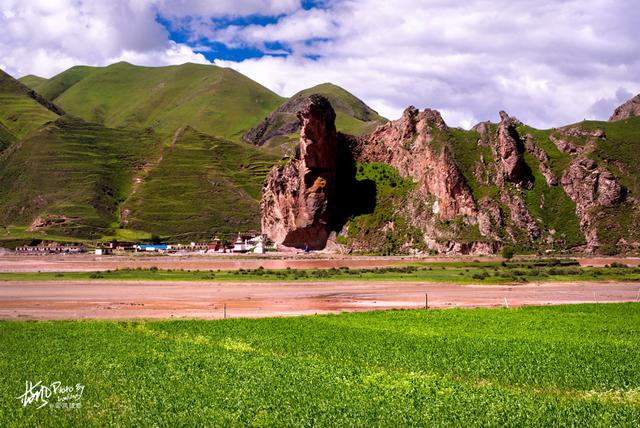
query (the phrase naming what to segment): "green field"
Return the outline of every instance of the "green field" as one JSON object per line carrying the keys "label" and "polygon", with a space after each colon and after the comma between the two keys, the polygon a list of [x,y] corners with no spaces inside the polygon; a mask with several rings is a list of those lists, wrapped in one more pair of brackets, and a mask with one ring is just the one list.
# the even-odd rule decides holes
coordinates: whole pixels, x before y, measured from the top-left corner
{"label": "green field", "polygon": [[[640,422],[640,303],[501,309],[459,309],[428,311],[389,311],[257,320],[231,319],[220,321],[146,321],[0,322],[0,369],[4,376],[0,388],[0,426],[419,426],[637,426]],[[18,397],[24,393],[25,381],[85,385],[80,409],[23,408]]]}
{"label": "green field", "polygon": [[318,281],[402,281],[461,284],[512,284],[533,282],[566,281],[618,281],[631,282],[640,281],[640,267],[623,267],[583,268],[572,266],[535,266],[525,263],[522,268],[515,264],[503,266],[496,262],[458,264],[446,263],[417,263],[406,266],[366,269],[333,268],[327,269],[264,269],[260,267],[255,269],[221,270],[164,270],[154,267],[147,269],[133,269],[129,268],[90,272],[0,272],[0,281],[97,280],[199,281],[264,282],[293,281],[299,282]]}

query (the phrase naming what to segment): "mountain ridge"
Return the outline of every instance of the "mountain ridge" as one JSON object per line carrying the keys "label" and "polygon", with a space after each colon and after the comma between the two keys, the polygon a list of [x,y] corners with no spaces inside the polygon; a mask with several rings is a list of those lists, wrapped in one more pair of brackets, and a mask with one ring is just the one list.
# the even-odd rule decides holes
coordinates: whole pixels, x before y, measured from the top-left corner
{"label": "mountain ridge", "polygon": [[[506,245],[533,252],[585,250],[593,252],[636,251],[640,248],[638,195],[640,191],[640,122],[633,107],[627,117],[613,122],[587,121],[548,130],[537,130],[502,112],[500,123],[482,122],[470,130],[449,127],[436,110],[408,108],[397,121],[387,121],[352,94],[330,83],[321,84],[285,99],[232,70],[192,64],[155,68],[119,63],[106,67],[74,67],[50,79],[23,78],[53,97],[53,101],[28,88],[5,77],[0,96],[10,100],[0,112],[0,223],[26,237],[64,236],[96,239],[157,234],[169,239],[201,239],[216,234],[260,228],[260,201],[266,188],[278,189],[280,185],[260,186],[266,176],[277,179],[271,164],[278,171],[301,154],[293,147],[310,101],[319,93],[333,110],[339,153],[349,153],[348,159],[337,160],[348,173],[338,172],[342,208],[337,210],[340,226],[325,233],[332,244],[356,251],[384,253],[494,253]],[[323,191],[331,176],[324,181],[303,183],[311,195]],[[262,133],[248,145],[244,137],[261,126],[275,134]],[[304,131],[307,146],[317,138]],[[46,102],[59,109],[60,115],[46,108]],[[344,198],[344,188],[354,196]]]}

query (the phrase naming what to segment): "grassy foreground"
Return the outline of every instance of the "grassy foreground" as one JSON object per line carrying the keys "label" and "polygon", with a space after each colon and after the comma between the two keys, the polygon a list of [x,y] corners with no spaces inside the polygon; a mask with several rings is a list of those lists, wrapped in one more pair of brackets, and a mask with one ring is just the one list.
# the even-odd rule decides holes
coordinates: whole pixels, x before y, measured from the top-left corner
{"label": "grassy foreground", "polygon": [[[566,425],[637,426],[640,422],[640,303],[525,308],[424,311],[391,311],[258,320],[119,322],[90,321],[74,322],[0,322],[0,426],[237,426],[293,426],[522,425],[535,426]],[[17,398],[23,393],[26,380],[86,385],[79,410],[23,407]]]}

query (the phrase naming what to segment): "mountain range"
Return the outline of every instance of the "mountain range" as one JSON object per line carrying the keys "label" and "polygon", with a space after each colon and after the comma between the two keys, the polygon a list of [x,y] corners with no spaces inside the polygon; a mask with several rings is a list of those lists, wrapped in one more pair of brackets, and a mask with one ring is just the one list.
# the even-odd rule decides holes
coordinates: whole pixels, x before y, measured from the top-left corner
{"label": "mountain range", "polygon": [[[148,239],[157,234],[161,239],[185,241],[261,229],[270,234],[279,223],[281,240],[296,228],[290,224],[304,214],[309,221],[326,223],[326,239],[343,249],[385,253],[429,252],[489,254],[509,245],[524,251],[594,251],[608,253],[637,250],[640,245],[640,212],[636,195],[640,190],[640,122],[637,97],[617,109],[609,122],[587,121],[547,130],[537,130],[502,112],[500,123],[482,122],[469,131],[447,126],[436,110],[408,108],[400,120],[389,122],[348,91],[326,82],[285,99],[234,70],[213,66],[190,64],[155,68],[119,63],[104,67],[73,67],[49,79],[28,75],[18,80],[0,71],[0,227],[4,227],[0,246],[13,246],[35,239],[77,240]],[[321,156],[343,156],[333,163],[351,165],[334,172],[340,180],[325,187],[307,183],[277,176],[290,165],[307,164],[305,149],[312,140],[322,147],[327,134],[329,151]],[[305,137],[305,111],[319,102],[333,125],[320,121],[324,131],[318,141]],[[265,195],[283,199],[278,209],[291,214],[285,224],[265,208]],[[325,207],[303,212],[310,194],[320,194]],[[300,185],[308,191],[302,199],[289,193],[295,186],[301,195]]]}

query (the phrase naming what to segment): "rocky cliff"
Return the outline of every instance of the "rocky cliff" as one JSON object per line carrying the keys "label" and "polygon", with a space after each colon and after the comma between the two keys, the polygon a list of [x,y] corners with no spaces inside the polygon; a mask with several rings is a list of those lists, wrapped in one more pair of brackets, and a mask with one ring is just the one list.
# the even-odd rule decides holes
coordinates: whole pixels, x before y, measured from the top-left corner
{"label": "rocky cliff", "polygon": [[620,106],[615,110],[613,115],[610,117],[609,121],[617,121],[625,119],[632,117],[636,117],[640,116],[640,94],[637,95]]}
{"label": "rocky cliff", "polygon": [[[606,151],[609,141],[604,130],[587,123],[540,132],[501,111],[499,123],[483,122],[468,131],[448,127],[437,110],[407,108],[400,119],[385,123],[369,134],[353,137],[337,133],[333,121],[335,115],[327,99],[314,95],[300,112],[301,139],[298,154],[294,159],[271,170],[265,184],[262,202],[262,230],[276,242],[285,246],[323,248],[333,231],[338,243],[353,250],[388,252],[430,252],[452,254],[490,254],[508,244],[535,251],[581,250],[593,252],[624,244],[629,248],[639,247],[640,237],[615,225],[613,217],[630,212],[630,224],[640,224],[638,203],[619,176],[628,167],[622,161],[615,163]],[[361,213],[337,194],[336,189],[357,189],[359,184],[369,184],[374,202],[370,210]],[[608,228],[612,236],[602,232]]]}
{"label": "rocky cliff", "polygon": [[335,126],[335,111],[324,97],[314,95],[308,98],[298,114],[301,131],[299,149],[294,159],[284,165],[275,167],[268,174],[261,201],[262,229],[274,242],[287,246],[300,248],[319,249],[324,248],[332,228],[335,214],[335,195],[338,158],[338,141]]}

